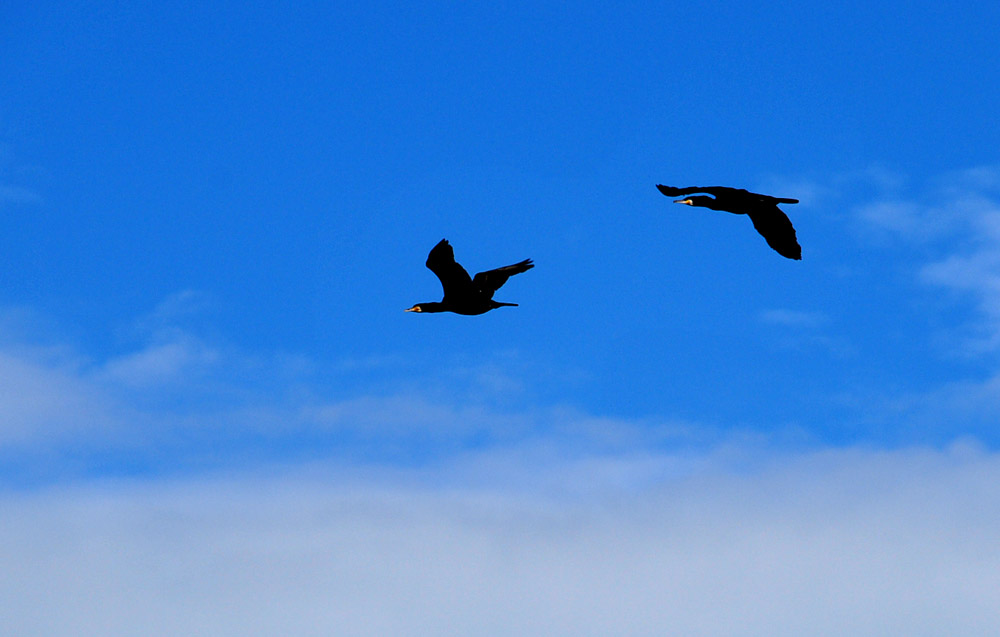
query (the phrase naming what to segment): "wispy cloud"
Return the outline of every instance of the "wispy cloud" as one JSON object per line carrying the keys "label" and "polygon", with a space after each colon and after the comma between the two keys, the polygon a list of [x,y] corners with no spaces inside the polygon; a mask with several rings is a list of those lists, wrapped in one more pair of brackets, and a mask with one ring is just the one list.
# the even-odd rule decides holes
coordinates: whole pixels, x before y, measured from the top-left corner
{"label": "wispy cloud", "polygon": [[892,233],[907,241],[924,244],[937,243],[936,255],[919,268],[919,281],[966,295],[976,303],[983,321],[978,326],[984,336],[969,341],[972,350],[1000,349],[1000,221],[1000,167],[982,167],[952,173],[935,180],[922,190],[914,192],[888,192],[870,204],[858,209],[858,215],[871,225]]}
{"label": "wispy cloud", "polygon": [[134,321],[134,331],[140,343],[140,349],[113,358],[105,362],[97,373],[125,385],[134,386],[175,382],[182,379],[197,380],[223,359],[224,355],[218,348],[211,346],[188,329],[184,325],[205,312],[211,307],[211,301],[207,294],[192,290],[184,290],[167,297],[150,312]]}
{"label": "wispy cloud", "polygon": [[927,240],[939,236],[944,232],[951,233],[954,224],[953,211],[947,208],[929,207],[924,204],[911,201],[891,200],[882,200],[860,207],[857,212],[864,221],[882,230],[902,235],[911,240]]}
{"label": "wispy cloud", "polygon": [[123,385],[134,387],[175,382],[182,379],[186,381],[196,380],[202,373],[220,360],[222,354],[189,335],[177,334],[168,340],[158,341],[141,350],[109,360],[103,367],[101,374]]}
{"label": "wispy cloud", "polygon": [[[114,475],[124,467],[190,466],[191,461],[208,470],[226,470],[248,459],[267,464],[327,456],[346,463],[413,462],[445,462],[472,457],[484,450],[516,448],[540,464],[563,458],[584,462],[622,455],[642,455],[648,446],[700,446],[712,441],[712,434],[666,419],[622,419],[587,414],[559,404],[513,404],[508,397],[524,395],[524,381],[517,376],[518,365],[466,361],[422,385],[405,370],[397,382],[384,378],[375,388],[340,391],[336,378],[355,374],[357,365],[308,361],[284,355],[247,354],[208,341],[177,325],[176,317],[190,314],[161,308],[139,322],[146,337],[131,350],[101,361],[81,355],[66,345],[26,345],[15,320],[0,323],[12,328],[0,336],[0,410],[6,417],[0,429],[0,454],[23,465],[45,456],[47,466],[65,471],[38,480],[74,478],[76,474]],[[10,464],[0,479],[21,483],[20,472]]]}
{"label": "wispy cloud", "polygon": [[[180,325],[205,309],[204,299],[187,292],[169,300],[137,323],[140,338],[131,349],[102,360],[82,355],[66,344],[28,345],[17,321],[0,321],[0,353],[0,408],[8,417],[0,428],[0,452],[8,461],[0,483],[24,484],[25,468],[35,484],[132,473],[227,471],[246,465],[269,466],[320,460],[350,466],[473,466],[479,464],[519,468],[509,473],[512,482],[526,475],[545,476],[544,483],[565,485],[567,468],[588,467],[593,477],[619,486],[628,480],[644,485],[676,471],[693,457],[711,450],[821,444],[821,433],[801,427],[758,440],[739,427],[685,421],[668,413],[626,418],[612,413],[590,413],[555,399],[539,399],[530,392],[535,380],[552,374],[510,354],[459,361],[430,379],[406,366],[395,378],[379,361],[378,383],[368,385],[349,382],[360,371],[357,362],[318,361],[285,354],[248,353],[211,341]],[[856,406],[857,413],[877,413],[884,427],[870,439],[950,441],[949,431],[979,431],[980,416],[955,409],[962,401],[925,399],[879,396],[879,410]],[[834,347],[836,339],[826,334],[832,321],[823,313],[777,308],[762,313],[758,319],[778,329],[793,347]],[[931,417],[951,423],[931,439],[916,434],[901,423],[924,422]]]}
{"label": "wispy cloud", "polygon": [[784,176],[773,175],[763,181],[762,191],[782,196],[797,198],[801,201],[795,209],[803,208],[810,209],[811,215],[825,210],[835,215],[839,215],[845,204],[856,201],[897,191],[905,187],[909,180],[905,175],[887,167],[875,164],[863,169],[831,175],[815,176]]}

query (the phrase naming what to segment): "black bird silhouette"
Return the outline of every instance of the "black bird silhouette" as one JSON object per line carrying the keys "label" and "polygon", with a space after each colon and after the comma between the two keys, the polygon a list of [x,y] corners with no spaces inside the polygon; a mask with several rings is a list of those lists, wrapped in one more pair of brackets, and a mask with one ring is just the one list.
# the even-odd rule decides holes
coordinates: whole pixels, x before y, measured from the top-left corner
{"label": "black bird silhouette", "polygon": [[699,195],[675,201],[677,203],[701,207],[738,214],[747,214],[758,232],[776,252],[788,258],[797,260],[801,259],[801,248],[796,239],[796,233],[789,219],[778,207],[779,203],[790,204],[798,203],[798,199],[778,198],[750,192],[746,190],[720,186],[679,188],[657,185],[660,192],[669,197],[683,196],[695,193],[707,193],[715,197]]}
{"label": "black bird silhouette", "polygon": [[472,279],[465,269],[455,261],[453,249],[446,239],[442,239],[430,252],[425,265],[440,278],[444,294],[441,302],[419,303],[404,311],[435,313],[448,311],[464,315],[478,315],[503,306],[517,306],[517,304],[494,301],[491,296],[512,276],[535,267],[530,258],[518,263],[479,273]]}

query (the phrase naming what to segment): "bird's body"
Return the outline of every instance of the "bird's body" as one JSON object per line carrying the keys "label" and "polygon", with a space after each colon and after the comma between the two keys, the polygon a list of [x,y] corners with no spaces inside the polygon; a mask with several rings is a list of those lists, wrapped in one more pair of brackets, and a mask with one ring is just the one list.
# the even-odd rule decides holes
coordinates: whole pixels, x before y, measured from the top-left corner
{"label": "bird's body", "polygon": [[455,261],[453,249],[446,239],[442,239],[430,252],[425,265],[440,279],[444,294],[441,302],[418,303],[405,311],[418,312],[451,312],[464,315],[479,315],[501,306],[515,306],[518,304],[493,301],[492,296],[510,277],[534,267],[530,258],[516,264],[478,273],[474,277],[470,277],[466,270]]}
{"label": "bird's body", "polygon": [[695,195],[674,202],[738,214],[748,214],[755,228],[775,251],[788,258],[797,260],[801,259],[801,248],[798,244],[794,228],[786,215],[778,208],[778,204],[791,204],[798,203],[797,199],[779,198],[750,192],[746,190],[719,186],[679,188],[657,185],[660,192],[669,197],[683,196],[695,193],[706,193],[713,196]]}

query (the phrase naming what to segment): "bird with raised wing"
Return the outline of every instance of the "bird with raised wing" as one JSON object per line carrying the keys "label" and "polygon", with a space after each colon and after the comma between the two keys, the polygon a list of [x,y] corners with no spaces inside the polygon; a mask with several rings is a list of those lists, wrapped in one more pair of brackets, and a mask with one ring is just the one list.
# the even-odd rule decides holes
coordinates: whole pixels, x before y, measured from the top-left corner
{"label": "bird with raised wing", "polygon": [[657,185],[660,192],[669,197],[682,197],[696,193],[706,193],[713,196],[697,195],[687,197],[673,202],[739,214],[747,214],[757,231],[775,251],[788,258],[797,260],[801,259],[801,248],[797,241],[795,230],[790,220],[779,208],[778,204],[798,204],[798,199],[780,198],[750,192],[746,190],[720,186],[679,188]]}
{"label": "bird with raised wing", "polygon": [[404,311],[422,313],[451,312],[464,315],[478,315],[503,306],[518,306],[514,303],[499,302],[492,299],[495,292],[512,276],[528,270],[534,267],[531,258],[518,263],[491,270],[478,273],[471,278],[465,269],[455,261],[453,248],[446,239],[442,239],[430,252],[425,265],[440,279],[444,294],[441,302],[431,302],[419,303]]}

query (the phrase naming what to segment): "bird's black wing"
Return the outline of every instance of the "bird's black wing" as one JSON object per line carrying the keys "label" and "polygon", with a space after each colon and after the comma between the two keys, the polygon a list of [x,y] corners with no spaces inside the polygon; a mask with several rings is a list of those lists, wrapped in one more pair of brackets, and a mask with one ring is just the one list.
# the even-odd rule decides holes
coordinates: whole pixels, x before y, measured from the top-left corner
{"label": "bird's black wing", "polygon": [[531,259],[527,259],[516,264],[506,266],[492,270],[481,272],[476,274],[472,282],[473,287],[477,289],[489,298],[513,275],[524,272],[534,267]]}
{"label": "bird's black wing", "polygon": [[744,190],[720,186],[698,187],[692,187],[680,188],[661,185],[656,185],[657,189],[666,196],[673,197],[693,194],[698,193],[706,193],[717,197],[721,196],[745,194],[751,194]]}
{"label": "bird's black wing", "polygon": [[473,286],[469,275],[465,269],[455,261],[453,249],[446,239],[442,239],[430,252],[425,265],[438,277],[442,285],[444,296],[448,297],[449,293],[456,294],[464,294]]}
{"label": "bird's black wing", "polygon": [[801,259],[801,248],[797,241],[794,227],[786,215],[775,205],[764,205],[755,208],[747,213],[758,233],[764,237],[768,244],[776,251],[787,258],[797,260]]}
{"label": "bird's black wing", "polygon": [[790,198],[781,198],[755,193],[748,193],[762,203],[771,205],[784,204],[794,204],[799,203],[799,200]]}
{"label": "bird's black wing", "polygon": [[665,196],[672,197],[680,196],[698,193],[704,193],[712,195],[718,198],[728,197],[729,198],[742,198],[750,200],[758,200],[762,202],[782,203],[791,204],[798,203],[798,199],[782,198],[778,198],[757,193],[753,193],[744,189],[718,186],[678,188],[660,185],[656,186]]}

